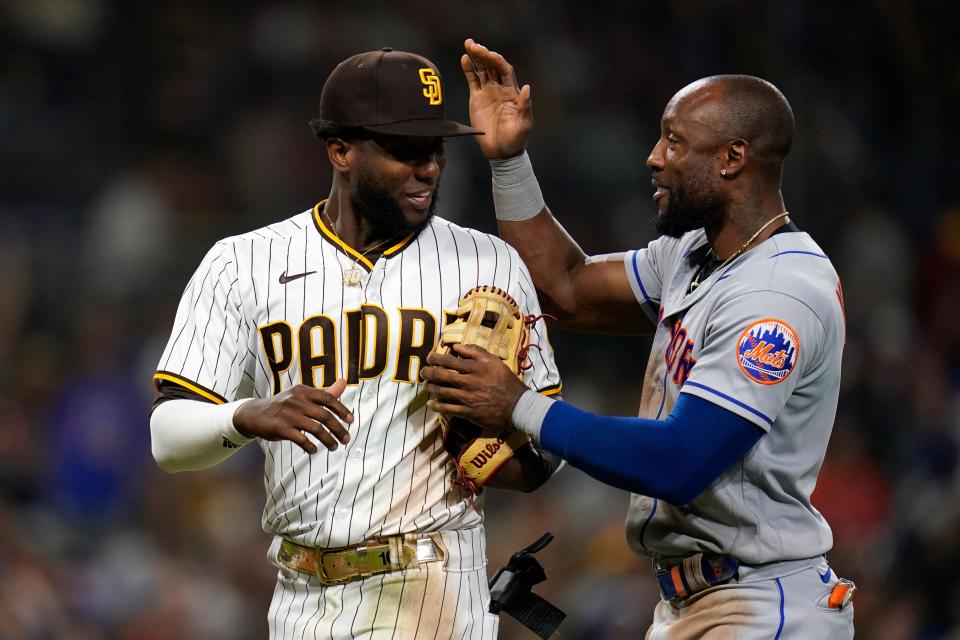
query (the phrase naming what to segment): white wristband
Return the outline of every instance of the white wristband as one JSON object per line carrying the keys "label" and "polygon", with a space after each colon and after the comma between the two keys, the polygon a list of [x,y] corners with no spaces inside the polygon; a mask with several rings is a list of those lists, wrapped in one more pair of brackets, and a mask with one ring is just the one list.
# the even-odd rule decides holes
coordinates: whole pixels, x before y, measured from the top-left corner
{"label": "white wristband", "polygon": [[518,400],[513,410],[511,418],[514,427],[528,435],[535,443],[540,444],[539,436],[543,421],[550,408],[555,401],[532,390],[526,390]]}
{"label": "white wristband", "polygon": [[490,161],[492,172],[493,198],[497,220],[520,221],[534,217],[544,209],[546,205],[526,150],[523,154],[509,159]]}

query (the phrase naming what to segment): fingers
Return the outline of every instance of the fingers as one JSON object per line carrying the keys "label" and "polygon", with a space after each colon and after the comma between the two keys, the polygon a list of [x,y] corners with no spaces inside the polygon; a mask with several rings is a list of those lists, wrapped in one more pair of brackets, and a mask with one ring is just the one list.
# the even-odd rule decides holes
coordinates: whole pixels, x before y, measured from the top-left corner
{"label": "fingers", "polygon": [[459,361],[463,362],[473,360],[481,361],[494,360],[500,360],[487,351],[475,345],[469,345],[457,343],[451,346],[453,351],[460,355]]}
{"label": "fingers", "polygon": [[513,87],[517,86],[513,68],[502,55],[496,52],[490,52],[493,63],[493,67],[499,77],[499,82],[507,86]]}
{"label": "fingers", "polygon": [[445,403],[436,399],[432,399],[427,402],[428,408],[436,412],[451,416],[468,418],[471,413],[470,409],[462,405]]}
{"label": "fingers", "polygon": [[337,380],[334,384],[327,388],[327,392],[335,398],[339,398],[347,386],[347,380],[342,378]]}
{"label": "fingers", "polygon": [[469,89],[472,93],[480,90],[481,86],[477,70],[472,60],[469,55],[465,53],[461,57],[461,67],[467,80]]}
{"label": "fingers", "polygon": [[462,382],[463,375],[461,373],[447,369],[441,366],[428,366],[421,369],[420,376],[427,381],[452,387],[459,387]]}
{"label": "fingers", "polygon": [[[311,404],[304,407],[303,415],[291,420],[289,425],[279,429],[279,435],[296,443],[308,453],[315,453],[317,449],[305,434],[309,433],[327,449],[332,452],[337,449],[340,443],[347,444],[350,439],[350,434],[342,424],[331,414],[324,409],[320,409]],[[309,447],[304,445],[309,442]]]}
{"label": "fingers", "polygon": [[472,39],[467,39],[464,44],[466,53],[471,61],[481,85],[490,82],[516,87],[516,80],[513,68],[501,54],[490,50],[485,46],[476,42]]}
{"label": "fingers", "polygon": [[427,383],[426,388],[432,399],[438,400],[444,402],[455,403],[459,406],[464,406],[469,404],[466,400],[466,392],[459,389],[432,383]]}
{"label": "fingers", "polygon": [[449,354],[444,354],[432,353],[428,355],[427,362],[434,367],[440,367],[460,373],[470,373],[475,369],[475,365],[471,360],[459,357]]}
{"label": "fingers", "polygon": [[340,379],[324,391],[310,387],[304,387],[304,391],[308,400],[315,404],[326,408],[342,420],[348,423],[352,423],[354,419],[352,412],[338,399],[342,394],[347,385],[346,380]]}
{"label": "fingers", "polygon": [[289,440],[296,444],[308,454],[312,455],[317,452],[317,448],[310,440],[302,430],[287,427],[279,433],[281,438]]}
{"label": "fingers", "polygon": [[308,422],[308,430],[319,438],[321,434],[331,433],[341,443],[345,444],[350,441],[350,436],[349,432],[346,428],[335,416],[325,409],[311,404],[309,404],[303,407],[303,414],[313,422]]}
{"label": "fingers", "polygon": [[520,89],[516,102],[517,106],[520,111],[530,111],[532,107],[531,94],[531,86],[527,84]]}

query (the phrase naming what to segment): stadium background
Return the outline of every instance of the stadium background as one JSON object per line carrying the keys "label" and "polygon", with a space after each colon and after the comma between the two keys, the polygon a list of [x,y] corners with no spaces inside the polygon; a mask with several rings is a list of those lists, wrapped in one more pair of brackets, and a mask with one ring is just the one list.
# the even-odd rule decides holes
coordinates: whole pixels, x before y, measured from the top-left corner
{"label": "stadium background", "polygon": [[[463,38],[471,36],[506,54],[533,89],[537,123],[531,151],[548,203],[589,253],[640,247],[652,238],[649,174],[643,163],[656,138],[660,112],[674,91],[695,78],[719,72],[753,73],[775,82],[794,104],[798,135],[786,169],[784,195],[795,220],[830,252],[844,280],[849,324],[840,412],[815,501],[833,525],[836,542],[830,557],[838,573],[857,580],[857,637],[890,640],[960,638],[960,367],[960,216],[958,4],[946,2],[611,2],[391,2],[161,2],[111,3],[104,0],[5,0],[0,12],[0,639],[240,640],[265,637],[264,617],[273,584],[258,519],[263,500],[261,459],[254,447],[218,469],[170,477],[158,470],[149,454],[150,379],[184,283],[212,241],[305,210],[327,193],[330,175],[322,149],[307,130],[325,75],[352,53],[385,46],[422,52],[438,63],[446,79],[448,113],[466,118],[465,84],[456,65]],[[628,497],[568,469],[534,497],[491,492],[487,500],[491,570],[547,529],[558,538],[542,555],[551,579],[538,590],[569,613],[561,638],[640,638],[657,595],[648,568],[628,553],[621,528]],[[553,332],[568,399],[597,412],[632,414],[637,408],[647,339],[590,337]],[[441,189],[440,214],[455,221],[493,231],[488,169],[470,139],[448,142],[449,163]],[[502,638],[532,637],[507,620]]]}

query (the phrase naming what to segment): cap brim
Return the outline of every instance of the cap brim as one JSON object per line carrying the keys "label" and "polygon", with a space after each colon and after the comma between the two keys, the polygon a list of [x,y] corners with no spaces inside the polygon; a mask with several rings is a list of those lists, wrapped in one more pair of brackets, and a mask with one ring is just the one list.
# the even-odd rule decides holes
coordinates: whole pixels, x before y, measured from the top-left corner
{"label": "cap brim", "polygon": [[436,118],[438,119],[422,119],[377,125],[360,125],[362,129],[376,133],[389,135],[412,136],[448,137],[472,135],[484,135],[483,131],[462,124],[452,120]]}

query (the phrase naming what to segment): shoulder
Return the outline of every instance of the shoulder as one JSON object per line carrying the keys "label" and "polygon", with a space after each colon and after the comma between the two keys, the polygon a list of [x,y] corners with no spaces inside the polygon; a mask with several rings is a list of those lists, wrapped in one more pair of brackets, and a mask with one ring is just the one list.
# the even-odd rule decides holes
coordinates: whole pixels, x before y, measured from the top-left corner
{"label": "shoulder", "polygon": [[706,235],[703,228],[685,233],[682,237],[661,236],[650,242],[645,248],[627,252],[627,259],[634,261],[641,259],[641,254],[646,254],[648,258],[656,261],[661,268],[679,264],[682,259],[701,249],[705,251],[708,245]]}
{"label": "shoulder", "polygon": [[312,210],[308,210],[285,219],[239,234],[222,238],[215,243],[208,255],[219,255],[238,264],[260,263],[278,251],[278,246],[285,248],[295,239],[301,237],[313,227]]}
{"label": "shoulder", "polygon": [[811,306],[818,316],[823,317],[827,309],[834,310],[839,282],[839,277],[829,257],[806,232],[795,232],[774,236],[770,254],[765,259],[770,265],[769,289],[793,296]]}
{"label": "shoulder", "polygon": [[252,270],[269,263],[272,256],[276,256],[281,251],[286,251],[293,239],[301,236],[312,222],[312,211],[307,211],[244,233],[225,237],[216,241],[208,251],[203,262],[209,265],[208,269],[215,269],[220,264],[223,271],[241,280],[245,280]]}
{"label": "shoulder", "polygon": [[218,244],[228,245],[253,244],[267,244],[279,241],[287,241],[296,236],[303,234],[305,230],[314,226],[313,217],[313,209],[292,216],[240,234],[221,239]]}
{"label": "shoulder", "polygon": [[515,249],[496,235],[462,226],[435,215],[432,219],[429,226],[436,236],[439,243],[445,242],[447,243],[454,242],[461,250],[465,249],[471,252],[475,251],[481,255],[502,254],[508,254],[519,260],[519,256]]}
{"label": "shoulder", "polygon": [[722,276],[721,280],[729,278],[724,297],[729,300],[750,294],[769,294],[775,298],[792,300],[807,308],[824,326],[831,326],[838,315],[842,314],[840,299],[838,275],[829,257],[806,232],[792,232],[772,236],[755,258],[733,268]]}

